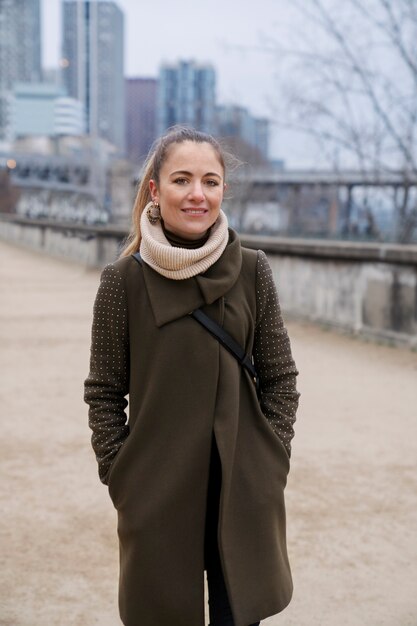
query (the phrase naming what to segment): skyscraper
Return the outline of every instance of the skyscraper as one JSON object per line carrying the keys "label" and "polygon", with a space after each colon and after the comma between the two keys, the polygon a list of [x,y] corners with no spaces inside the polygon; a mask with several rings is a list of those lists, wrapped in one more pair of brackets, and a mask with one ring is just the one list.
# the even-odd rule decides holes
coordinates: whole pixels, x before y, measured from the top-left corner
{"label": "skyscraper", "polygon": [[158,102],[158,134],[162,134],[166,129],[176,124],[190,125],[199,130],[210,133],[214,133],[215,101],[215,72],[212,66],[198,64],[193,61],[181,61],[175,65],[163,65],[160,70],[159,77]]}
{"label": "skyscraper", "polygon": [[157,80],[152,78],[130,78],[126,80],[126,151],[129,158],[132,162],[138,164],[142,162],[147,155],[150,148],[156,137],[156,111],[157,89]]}
{"label": "skyscraper", "polygon": [[8,123],[11,92],[15,83],[20,82],[39,82],[41,78],[40,8],[40,0],[0,0],[0,140],[5,138]]}
{"label": "skyscraper", "polygon": [[61,63],[63,74],[63,83],[66,87],[68,95],[83,102],[86,113],[87,133],[94,137],[106,139],[124,152],[125,137],[124,74],[123,49],[124,45],[124,14],[113,0],[63,0],[63,56]]}
{"label": "skyscraper", "polygon": [[258,151],[260,156],[268,161],[269,127],[269,120],[265,118],[257,118],[253,116],[247,108],[237,105],[220,105],[216,107],[216,134],[221,137],[230,138],[237,138],[241,140]]}

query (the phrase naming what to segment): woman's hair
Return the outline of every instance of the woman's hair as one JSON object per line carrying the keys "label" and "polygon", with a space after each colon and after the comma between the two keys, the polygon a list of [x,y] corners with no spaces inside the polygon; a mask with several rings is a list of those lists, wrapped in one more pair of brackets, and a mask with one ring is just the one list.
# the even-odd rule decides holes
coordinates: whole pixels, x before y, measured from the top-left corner
{"label": "woman's hair", "polygon": [[215,152],[224,171],[226,170],[225,159],[226,154],[217,140],[212,136],[203,132],[198,131],[190,127],[185,127],[175,126],[167,131],[163,136],[155,141],[149,153],[142,170],[142,174],[134,204],[132,214],[132,224],[131,231],[124,243],[120,256],[123,257],[138,252],[141,240],[140,221],[142,213],[147,204],[152,200],[150,193],[149,183],[152,178],[159,186],[161,169],[168,156],[169,148],[174,144],[180,144],[187,141],[191,141],[197,143],[207,143],[211,145]]}

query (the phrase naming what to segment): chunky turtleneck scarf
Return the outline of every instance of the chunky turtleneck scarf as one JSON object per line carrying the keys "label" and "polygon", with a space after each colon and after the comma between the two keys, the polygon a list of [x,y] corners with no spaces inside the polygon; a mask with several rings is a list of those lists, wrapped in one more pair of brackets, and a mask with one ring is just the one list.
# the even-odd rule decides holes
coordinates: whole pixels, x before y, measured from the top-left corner
{"label": "chunky turtleneck scarf", "polygon": [[140,226],[142,237],[140,247],[140,254],[145,262],[161,275],[174,280],[184,280],[205,272],[211,266],[218,260],[226,247],[229,238],[227,217],[221,209],[216,223],[211,227],[208,239],[202,246],[196,249],[188,249],[180,247],[173,247],[165,236],[161,223],[151,224],[146,216],[147,206],[141,214]]}

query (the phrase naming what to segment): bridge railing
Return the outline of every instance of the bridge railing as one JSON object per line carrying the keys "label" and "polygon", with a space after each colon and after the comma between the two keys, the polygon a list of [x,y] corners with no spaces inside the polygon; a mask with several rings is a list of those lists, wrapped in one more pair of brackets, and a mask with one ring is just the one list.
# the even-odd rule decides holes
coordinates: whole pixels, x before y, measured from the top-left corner
{"label": "bridge railing", "polygon": [[[241,232],[250,232],[256,234],[283,234],[290,236],[324,237],[386,241],[417,242],[417,173],[400,171],[320,170],[280,170],[265,167],[238,169],[230,175],[231,197],[226,194],[225,203],[232,225]],[[36,218],[36,211],[31,208],[32,191],[88,197],[86,204],[91,204],[90,197],[103,209],[119,218],[127,215],[133,203],[135,190],[133,170],[131,165],[119,170],[120,164],[128,162],[109,161],[106,167],[100,165],[94,160],[56,155],[10,154],[0,153],[0,167],[8,167],[11,184],[17,187],[26,198],[22,203],[29,209],[17,211]],[[79,200],[75,217],[79,218]],[[45,217],[52,217],[51,213],[45,210]],[[128,199],[120,202],[121,195]]]}
{"label": "bridge railing", "polygon": [[[330,241],[241,235],[243,246],[266,251],[277,284],[283,310],[286,315],[377,340],[405,345],[417,350],[417,245],[407,245]],[[3,216],[0,220],[0,239],[83,264],[87,267],[101,268],[117,259],[127,233],[125,228],[112,226],[89,226]]]}

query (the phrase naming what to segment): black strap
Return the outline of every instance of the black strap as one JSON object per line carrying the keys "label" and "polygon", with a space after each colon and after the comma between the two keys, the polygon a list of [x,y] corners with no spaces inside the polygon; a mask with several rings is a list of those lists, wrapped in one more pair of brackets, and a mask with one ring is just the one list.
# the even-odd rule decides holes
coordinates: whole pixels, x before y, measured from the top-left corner
{"label": "black strap", "polygon": [[[219,325],[200,309],[196,309],[189,314],[207,330],[212,336],[218,340],[220,344],[232,354],[237,360],[241,366],[245,368],[253,379],[256,385],[258,396],[260,391],[259,379],[256,372],[254,365],[251,358],[237,342]],[[132,255],[139,264],[142,264],[142,259],[139,252]]]}
{"label": "black strap", "polygon": [[255,368],[251,358],[233,338],[224,329],[208,316],[200,309],[196,309],[189,314],[200,323],[211,335],[217,339],[222,346],[228,350],[249,373],[256,383],[258,388],[258,381]]}

